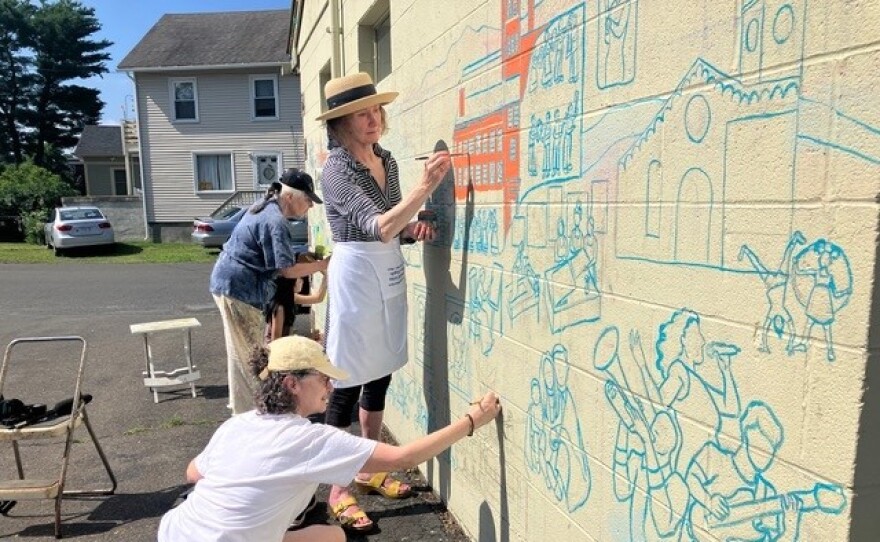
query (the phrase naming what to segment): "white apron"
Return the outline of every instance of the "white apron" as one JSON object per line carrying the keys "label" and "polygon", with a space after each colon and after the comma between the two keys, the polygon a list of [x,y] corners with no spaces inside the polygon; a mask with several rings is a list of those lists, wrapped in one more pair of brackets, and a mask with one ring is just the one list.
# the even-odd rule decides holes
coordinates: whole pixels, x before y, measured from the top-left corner
{"label": "white apron", "polygon": [[391,243],[373,242],[347,242],[334,244],[328,271],[328,323],[326,337],[326,351],[332,363],[350,374],[349,380],[335,382],[336,387],[350,387],[364,384],[390,374],[403,366],[407,360],[407,304],[405,266],[399,243],[396,239]]}

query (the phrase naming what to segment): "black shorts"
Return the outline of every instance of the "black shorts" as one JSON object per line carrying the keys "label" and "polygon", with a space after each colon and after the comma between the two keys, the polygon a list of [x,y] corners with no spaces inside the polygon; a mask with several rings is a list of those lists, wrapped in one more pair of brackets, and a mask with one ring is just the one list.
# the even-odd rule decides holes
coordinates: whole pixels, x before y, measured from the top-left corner
{"label": "black shorts", "polygon": [[384,411],[386,394],[391,381],[391,374],[365,384],[346,388],[336,388],[331,394],[325,416],[325,423],[332,426],[344,428],[350,426],[352,422],[352,412],[358,400],[362,409],[369,412],[379,412]]}

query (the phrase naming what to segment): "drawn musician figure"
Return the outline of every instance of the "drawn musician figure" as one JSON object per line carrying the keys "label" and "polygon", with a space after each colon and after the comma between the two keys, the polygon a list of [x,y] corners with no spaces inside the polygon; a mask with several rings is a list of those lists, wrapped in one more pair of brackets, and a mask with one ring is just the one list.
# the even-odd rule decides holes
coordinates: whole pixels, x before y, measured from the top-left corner
{"label": "drawn musician figure", "polygon": [[773,484],[765,477],[784,441],[783,426],[769,406],[759,401],[751,401],[740,418],[741,443],[734,451],[722,450],[716,442],[709,442],[696,454],[688,467],[686,481],[692,498],[688,510],[688,532],[697,542],[721,540],[727,542],[753,541],[780,542],[798,540],[803,512],[816,510],[831,514],[840,513],[847,503],[841,487],[818,483],[810,490],[779,494]]}

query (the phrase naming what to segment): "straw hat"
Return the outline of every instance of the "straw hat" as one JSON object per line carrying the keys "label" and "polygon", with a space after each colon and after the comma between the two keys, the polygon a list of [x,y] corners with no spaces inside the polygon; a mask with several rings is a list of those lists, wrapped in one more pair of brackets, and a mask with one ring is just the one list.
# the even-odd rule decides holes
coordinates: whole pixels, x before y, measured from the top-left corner
{"label": "straw hat", "polygon": [[327,120],[340,117],[376,105],[384,105],[390,103],[398,96],[399,92],[388,92],[378,93],[370,75],[364,72],[360,72],[329,80],[324,87],[328,110],[316,118],[316,120]]}

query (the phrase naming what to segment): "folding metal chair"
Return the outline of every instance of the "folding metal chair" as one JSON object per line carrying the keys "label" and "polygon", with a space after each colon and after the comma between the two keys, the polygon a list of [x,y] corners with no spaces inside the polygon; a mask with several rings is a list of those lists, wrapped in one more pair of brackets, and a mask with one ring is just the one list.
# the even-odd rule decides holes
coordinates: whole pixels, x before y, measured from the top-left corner
{"label": "folding metal chair", "polygon": [[[58,337],[33,337],[16,339],[10,342],[6,349],[0,369],[0,395],[7,383],[12,351],[17,346],[31,343],[80,343],[80,351],[72,399],[71,414],[48,419],[29,425],[18,426],[11,428],[0,426],[0,441],[8,441],[12,443],[18,478],[13,480],[0,481],[0,501],[10,501],[49,499],[55,501],[55,538],[61,538],[61,504],[63,496],[78,495],[113,495],[117,487],[117,480],[99,443],[96,435],[90,423],[82,397],[81,387],[86,357],[87,342],[81,337],[73,336],[60,336]],[[69,490],[65,488],[74,431],[80,424],[85,426],[111,482],[110,487],[106,488],[79,490]],[[48,479],[26,479],[18,441],[61,437],[65,441],[57,478]]]}

